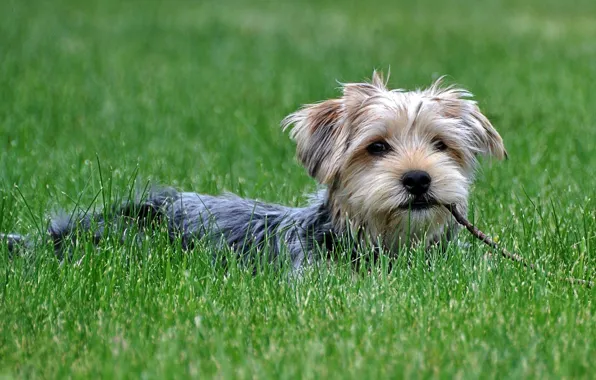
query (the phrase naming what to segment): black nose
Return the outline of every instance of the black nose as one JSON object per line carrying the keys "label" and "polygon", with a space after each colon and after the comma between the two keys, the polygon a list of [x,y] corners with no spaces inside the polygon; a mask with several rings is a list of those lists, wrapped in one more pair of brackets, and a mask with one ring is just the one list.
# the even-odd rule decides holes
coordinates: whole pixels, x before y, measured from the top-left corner
{"label": "black nose", "polygon": [[402,178],[402,182],[407,191],[412,194],[417,196],[425,194],[428,190],[430,186],[431,182],[431,177],[427,172],[419,170],[414,170],[405,173]]}

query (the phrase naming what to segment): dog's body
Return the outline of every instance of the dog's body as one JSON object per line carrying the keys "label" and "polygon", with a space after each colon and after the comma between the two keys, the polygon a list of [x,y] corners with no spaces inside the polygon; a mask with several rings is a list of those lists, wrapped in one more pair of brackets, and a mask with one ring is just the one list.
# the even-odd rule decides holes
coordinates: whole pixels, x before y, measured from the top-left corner
{"label": "dog's body", "polygon": [[[440,87],[439,80],[428,89],[408,92],[388,89],[380,76],[374,73],[372,83],[344,84],[342,97],[307,106],[287,117],[282,123],[284,128],[293,126],[291,134],[297,144],[297,157],[312,176],[324,187],[305,208],[292,208],[242,199],[231,195],[218,197],[165,189],[151,191],[146,197],[117,206],[112,210],[92,215],[77,213],[51,219],[48,231],[57,253],[63,255],[66,244],[85,231],[90,231],[97,241],[110,231],[131,232],[130,226],[140,226],[140,233],[159,219],[166,223],[171,240],[181,238],[182,247],[188,249],[200,238],[216,245],[225,244],[240,253],[265,250],[268,258],[277,258],[281,252],[288,252],[294,269],[315,260],[314,252],[319,248],[328,249],[333,242],[344,238],[358,242],[371,243],[389,252],[395,252],[404,244],[421,243],[427,246],[439,241],[452,239],[458,230],[444,205],[454,204],[465,213],[467,209],[468,196],[479,154],[505,158],[506,152],[500,136],[464,90]],[[32,244],[32,239],[13,234],[4,236],[11,250]]]}
{"label": "dog's body", "polygon": [[[329,247],[334,240],[325,191],[318,193],[309,206],[302,208],[293,208],[244,199],[233,195],[213,196],[187,192],[179,192],[170,188],[153,189],[139,199],[125,202],[114,207],[106,213],[102,212],[90,214],[82,211],[77,213],[58,215],[51,218],[47,232],[57,254],[62,257],[75,242],[89,232],[96,243],[109,234],[116,235],[123,242],[132,231],[139,238],[161,224],[166,225],[171,241],[179,239],[183,250],[191,249],[197,241],[202,240],[219,248],[222,243],[242,254],[248,254],[252,251],[266,251],[268,257],[274,259],[282,252],[287,252],[294,267],[298,267],[305,262],[311,262],[313,253],[317,247]],[[9,243],[9,247],[16,247],[23,244],[30,245],[36,242],[14,234],[3,236]]]}

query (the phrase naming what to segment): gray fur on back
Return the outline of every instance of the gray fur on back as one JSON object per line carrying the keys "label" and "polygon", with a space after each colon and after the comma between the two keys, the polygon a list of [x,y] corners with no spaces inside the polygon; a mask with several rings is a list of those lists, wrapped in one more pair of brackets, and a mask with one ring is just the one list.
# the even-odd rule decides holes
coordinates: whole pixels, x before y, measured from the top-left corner
{"label": "gray fur on back", "polygon": [[157,223],[166,223],[171,240],[180,239],[183,249],[191,249],[200,238],[220,248],[225,244],[244,256],[256,251],[265,252],[270,260],[278,258],[281,252],[288,252],[293,268],[299,268],[302,264],[313,261],[313,253],[317,245],[329,245],[333,237],[332,225],[327,203],[327,190],[320,191],[306,208],[294,208],[245,199],[229,194],[221,196],[202,195],[190,192],[179,192],[170,188],[151,190],[147,196],[131,202],[125,202],[98,213],[87,215],[81,212],[73,214],[59,214],[50,219],[48,233],[53,242],[57,255],[63,258],[69,242],[73,242],[81,233],[92,233],[95,244],[109,233],[118,231],[122,240],[133,225],[136,233],[147,233],[148,228]]}

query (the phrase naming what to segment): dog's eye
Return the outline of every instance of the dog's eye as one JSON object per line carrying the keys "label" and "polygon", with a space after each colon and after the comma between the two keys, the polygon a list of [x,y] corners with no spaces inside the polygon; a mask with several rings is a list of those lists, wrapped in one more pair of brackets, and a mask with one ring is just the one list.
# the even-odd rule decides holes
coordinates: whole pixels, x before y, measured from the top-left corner
{"label": "dog's eye", "polygon": [[447,145],[441,140],[437,139],[433,141],[433,145],[436,150],[440,151],[444,151],[448,149]]}
{"label": "dog's eye", "polygon": [[382,155],[386,153],[391,149],[389,144],[383,141],[379,141],[377,142],[372,143],[367,147],[367,151],[372,155],[378,156]]}

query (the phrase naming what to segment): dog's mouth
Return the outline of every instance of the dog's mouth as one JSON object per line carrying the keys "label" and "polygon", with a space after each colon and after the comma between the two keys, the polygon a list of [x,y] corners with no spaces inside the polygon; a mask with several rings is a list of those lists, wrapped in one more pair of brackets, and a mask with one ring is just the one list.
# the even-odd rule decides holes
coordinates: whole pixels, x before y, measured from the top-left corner
{"label": "dog's mouth", "polygon": [[439,205],[439,204],[434,198],[430,197],[416,197],[400,205],[401,210],[402,209],[416,211],[426,210],[435,207]]}

